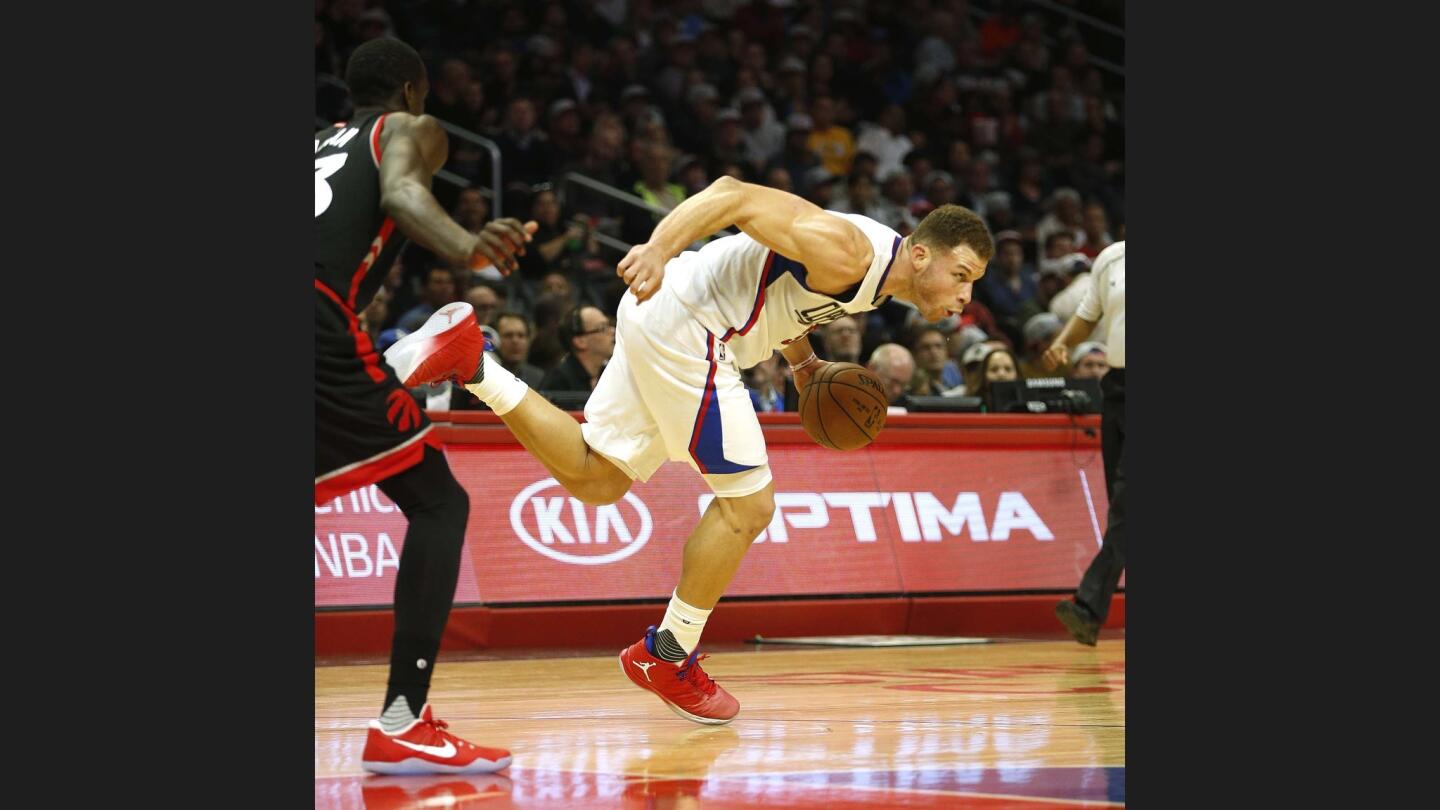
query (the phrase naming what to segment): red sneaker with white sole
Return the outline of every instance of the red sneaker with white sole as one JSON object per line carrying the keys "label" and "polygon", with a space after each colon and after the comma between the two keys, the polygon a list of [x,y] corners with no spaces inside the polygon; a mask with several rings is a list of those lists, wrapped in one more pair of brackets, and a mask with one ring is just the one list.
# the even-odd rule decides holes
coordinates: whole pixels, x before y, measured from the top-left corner
{"label": "red sneaker with white sole", "polygon": [[370,720],[367,741],[362,757],[362,769],[373,773],[386,774],[489,773],[507,768],[512,758],[508,750],[474,745],[445,730],[449,724],[434,718],[431,707],[427,702],[418,719],[394,734],[385,733],[378,720]]}
{"label": "red sneaker with white sole", "polygon": [[683,662],[678,664],[661,659],[653,653],[656,627],[652,626],[647,629],[646,636],[621,652],[619,658],[622,671],[636,685],[657,695],[674,713],[697,723],[716,725],[728,723],[739,713],[739,703],[735,698],[711,679],[698,664],[707,657],[693,653]]}
{"label": "red sneaker with white sole", "polygon": [[470,382],[479,371],[485,346],[484,333],[479,329],[472,305],[464,302],[456,302],[445,306],[436,311],[421,328],[397,341],[384,352],[384,358],[390,364],[405,388],[454,378],[462,384]]}

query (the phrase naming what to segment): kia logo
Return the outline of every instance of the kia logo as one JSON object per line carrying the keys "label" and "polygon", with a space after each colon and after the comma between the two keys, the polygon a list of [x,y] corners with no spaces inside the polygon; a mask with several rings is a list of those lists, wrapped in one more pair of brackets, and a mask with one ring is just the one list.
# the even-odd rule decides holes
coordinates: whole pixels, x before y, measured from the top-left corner
{"label": "kia logo", "polygon": [[[510,508],[510,522],[517,536],[529,547],[545,556],[563,563],[583,565],[602,565],[622,560],[636,553],[649,539],[652,529],[651,515],[643,502],[635,494],[627,493],[622,501],[631,507],[622,511],[620,503],[591,507],[568,495],[561,489],[556,495],[545,495],[544,490],[559,486],[557,479],[547,478],[528,486],[515,497]],[[525,520],[527,510],[539,537],[532,534]],[[638,533],[632,529],[638,520]]]}

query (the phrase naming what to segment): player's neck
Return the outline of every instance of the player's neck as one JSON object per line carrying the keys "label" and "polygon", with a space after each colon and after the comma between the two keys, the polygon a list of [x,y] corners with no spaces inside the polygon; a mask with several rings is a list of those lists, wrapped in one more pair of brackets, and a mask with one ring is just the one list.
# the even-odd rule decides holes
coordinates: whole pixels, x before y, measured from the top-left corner
{"label": "player's neck", "polygon": [[355,108],[351,120],[359,120],[371,115],[386,113],[401,112],[402,110],[389,105],[368,105]]}
{"label": "player's neck", "polygon": [[913,287],[915,271],[910,254],[911,239],[908,235],[902,240],[890,271],[881,287],[877,292],[877,296],[891,296],[907,302],[913,302]]}

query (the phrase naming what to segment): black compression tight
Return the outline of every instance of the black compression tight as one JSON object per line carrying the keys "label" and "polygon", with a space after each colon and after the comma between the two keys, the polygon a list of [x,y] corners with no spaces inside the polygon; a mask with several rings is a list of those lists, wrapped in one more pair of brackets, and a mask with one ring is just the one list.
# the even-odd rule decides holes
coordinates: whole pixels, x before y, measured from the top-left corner
{"label": "black compression tight", "polygon": [[393,636],[388,687],[384,706],[388,707],[396,695],[404,695],[413,712],[418,713],[426,700],[435,660],[457,587],[469,505],[468,495],[456,480],[441,451],[428,446],[420,463],[378,483],[379,489],[399,507],[408,520],[394,596],[395,632]]}

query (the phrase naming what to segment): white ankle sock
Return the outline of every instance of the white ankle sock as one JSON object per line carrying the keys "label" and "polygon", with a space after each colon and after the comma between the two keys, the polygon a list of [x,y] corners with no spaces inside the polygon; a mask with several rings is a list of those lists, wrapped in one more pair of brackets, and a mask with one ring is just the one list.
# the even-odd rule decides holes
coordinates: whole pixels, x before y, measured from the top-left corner
{"label": "white ankle sock", "polygon": [[518,406],[528,389],[527,385],[502,366],[497,356],[487,352],[483,359],[483,380],[479,383],[464,386],[487,405],[498,415],[503,415]]}
{"label": "white ankle sock", "polygon": [[659,635],[667,630],[683,650],[686,656],[694,652],[697,647],[707,619],[712,610],[697,608],[686,603],[679,598],[677,593],[673,593],[663,620],[657,631],[657,653],[670,652],[670,655],[660,655],[664,658],[672,658],[674,654],[673,650],[660,650],[663,639]]}

